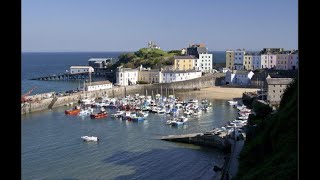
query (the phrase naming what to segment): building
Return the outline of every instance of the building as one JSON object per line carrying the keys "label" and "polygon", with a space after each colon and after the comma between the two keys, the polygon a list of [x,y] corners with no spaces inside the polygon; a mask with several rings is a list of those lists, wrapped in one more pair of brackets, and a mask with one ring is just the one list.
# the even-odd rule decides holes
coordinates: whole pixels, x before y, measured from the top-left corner
{"label": "building", "polygon": [[88,65],[94,68],[94,69],[99,68],[106,68],[108,64],[110,64],[112,62],[112,58],[90,58],[88,61]]}
{"label": "building", "polygon": [[161,71],[162,71],[161,69],[157,69],[143,68],[142,65],[139,68],[138,77],[138,81],[143,81],[149,83],[161,83],[162,81],[162,75]]}
{"label": "building", "polygon": [[253,54],[251,53],[245,53],[243,57],[243,68],[246,70],[253,70]]}
{"label": "building", "polygon": [[191,70],[163,70],[162,73],[162,78],[163,76],[162,83],[170,83],[172,82],[183,81],[198,78],[202,76],[202,72],[201,71]]}
{"label": "building", "polygon": [[227,50],[226,53],[226,68],[231,69],[229,70],[233,70],[234,67],[235,53],[233,50]]}
{"label": "building", "polygon": [[235,84],[235,74],[231,72],[233,71],[229,70],[226,72],[225,79],[225,81],[226,85],[231,84]]}
{"label": "building", "polygon": [[282,96],[284,92],[287,87],[293,80],[292,78],[272,78],[268,77],[267,79],[266,77],[268,87],[267,100],[270,104],[274,106],[278,106],[280,103]]}
{"label": "building", "polygon": [[177,70],[191,70],[195,68],[195,62],[196,58],[193,56],[189,55],[187,56],[174,56],[174,69]]}
{"label": "building", "polygon": [[87,84],[85,88],[87,92],[88,91],[92,91],[99,90],[108,89],[112,88],[112,83],[109,81],[100,81],[98,82],[93,82],[89,84]]}
{"label": "building", "polygon": [[190,55],[196,57],[195,64],[195,70],[199,70],[205,72],[210,72],[212,71],[213,61],[213,55],[208,53],[208,50],[203,43],[199,43],[201,44],[195,44],[189,45],[189,47],[187,49],[187,55]]}
{"label": "building", "polygon": [[232,69],[237,70],[243,70],[243,60],[245,52],[245,49],[237,49],[235,52],[234,68]]}
{"label": "building", "polygon": [[187,49],[187,55],[191,55],[197,57],[195,58],[199,58],[199,54],[204,54],[208,53],[208,51],[206,47],[205,48],[205,44],[201,43],[199,44],[195,44],[189,45],[189,47]]}
{"label": "building", "polygon": [[205,72],[211,72],[212,70],[212,65],[213,67],[212,60],[212,54],[211,54],[205,53],[207,54],[199,54],[199,58],[195,60],[195,69],[198,70]]}
{"label": "building", "polygon": [[254,54],[252,56],[252,69],[255,70],[257,69],[261,69],[261,55],[258,53]]}
{"label": "building", "polygon": [[282,52],[283,50],[284,52],[284,48],[263,48],[262,53],[263,54],[267,54],[268,53],[273,54],[277,54]]}
{"label": "building", "polygon": [[244,86],[250,86],[251,82],[251,79],[254,74],[252,71],[240,70],[235,70],[232,72],[233,71],[228,71],[226,72],[225,81],[226,84],[232,84]]}
{"label": "building", "polygon": [[137,83],[138,79],[138,69],[125,68],[121,68],[123,67],[121,66],[117,68],[116,75],[116,84],[122,86],[135,85]]}
{"label": "building", "polygon": [[288,70],[289,68],[289,63],[288,65],[289,59],[289,54],[292,52],[290,51],[284,51],[280,53],[277,56],[277,62],[276,69],[279,70]]}
{"label": "building", "polygon": [[185,49],[187,48],[183,48],[182,50],[181,48],[181,55],[186,55],[187,50]]}
{"label": "building", "polygon": [[239,85],[249,86],[251,83],[251,81],[250,81],[252,77],[255,74],[251,71],[241,70],[237,70],[235,73],[235,83]]}
{"label": "building", "polygon": [[149,41],[148,44],[148,48],[155,49],[160,49],[160,47],[156,45],[153,41]]}
{"label": "building", "polygon": [[299,59],[298,54],[298,50],[295,50],[290,53],[288,58],[289,58],[288,62],[289,66],[289,69],[295,70],[298,69],[298,61]]}
{"label": "building", "polygon": [[78,74],[83,73],[87,73],[91,72],[90,73],[94,72],[94,69],[90,66],[71,66],[70,69],[70,74]]}

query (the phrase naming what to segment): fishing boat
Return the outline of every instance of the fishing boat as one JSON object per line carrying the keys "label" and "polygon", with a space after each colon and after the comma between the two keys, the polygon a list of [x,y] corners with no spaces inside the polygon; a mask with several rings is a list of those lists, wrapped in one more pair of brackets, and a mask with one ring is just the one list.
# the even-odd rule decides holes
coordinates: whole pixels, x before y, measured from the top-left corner
{"label": "fishing boat", "polygon": [[106,118],[108,114],[107,112],[98,112],[100,113],[92,114],[91,113],[90,118],[93,119],[97,119]]}
{"label": "fishing boat", "polygon": [[67,110],[65,110],[65,114],[70,115],[76,115],[80,113],[80,107],[79,106],[75,106],[74,108]]}
{"label": "fishing boat", "polygon": [[125,112],[123,111],[116,111],[116,113],[112,114],[111,113],[111,117],[116,118],[118,118],[122,116]]}

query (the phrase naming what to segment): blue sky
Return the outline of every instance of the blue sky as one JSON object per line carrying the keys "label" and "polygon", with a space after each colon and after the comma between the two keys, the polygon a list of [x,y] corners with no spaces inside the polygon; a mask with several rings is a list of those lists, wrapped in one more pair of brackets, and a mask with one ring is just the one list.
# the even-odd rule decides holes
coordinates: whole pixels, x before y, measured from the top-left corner
{"label": "blue sky", "polygon": [[191,43],[205,43],[209,50],[222,51],[229,49],[245,48],[249,50],[259,50],[265,47],[282,47],[286,49],[298,49],[298,0],[270,0],[266,1],[258,0],[170,0],[55,0],[48,1],[44,0],[22,0],[22,52],[90,51],[135,51],[146,46],[149,40],[153,40],[164,50],[180,49],[186,47]]}

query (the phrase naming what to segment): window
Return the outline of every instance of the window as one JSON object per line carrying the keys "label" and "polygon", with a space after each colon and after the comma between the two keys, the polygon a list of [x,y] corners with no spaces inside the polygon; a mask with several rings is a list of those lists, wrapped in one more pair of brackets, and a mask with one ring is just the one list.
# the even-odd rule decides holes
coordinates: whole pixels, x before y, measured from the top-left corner
{"label": "window", "polygon": [[275,90],[272,91],[275,93]]}
{"label": "window", "polygon": [[279,86],[282,87],[282,85]]}
{"label": "window", "polygon": [[274,85],[273,85],[274,87],[276,86]]}
{"label": "window", "polygon": [[80,72],[80,70],[77,71]]}
{"label": "window", "polygon": [[280,94],[282,92],[280,89]]}

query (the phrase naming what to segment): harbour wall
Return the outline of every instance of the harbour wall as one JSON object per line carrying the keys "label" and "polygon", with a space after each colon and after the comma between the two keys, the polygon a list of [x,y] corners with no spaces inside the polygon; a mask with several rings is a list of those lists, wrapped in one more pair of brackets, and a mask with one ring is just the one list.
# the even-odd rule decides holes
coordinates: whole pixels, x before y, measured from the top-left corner
{"label": "harbour wall", "polygon": [[128,94],[141,93],[148,92],[149,96],[153,90],[155,96],[156,92],[160,93],[162,87],[162,92],[165,93],[166,87],[169,91],[171,95],[173,91],[188,90],[198,88],[202,88],[211,87],[216,85],[216,79],[224,76],[224,73],[215,73],[217,74],[202,76],[202,77],[190,80],[175,82],[171,83],[151,84],[138,85],[130,86],[114,86],[113,88],[109,89],[93,91],[83,93],[83,92],[74,93],[66,96],[59,96],[55,95],[49,98],[45,98],[35,101],[21,103],[21,114],[27,114],[33,112],[49,109],[65,105],[72,102],[74,103],[78,102],[81,98],[88,97],[95,98],[102,97],[106,95],[109,97],[123,97]]}
{"label": "harbour wall", "polygon": [[221,135],[217,135],[213,134],[209,135],[205,135],[201,133],[196,134],[176,135],[172,135],[161,137],[160,139],[162,140],[176,142],[186,143],[190,144],[194,144],[203,146],[207,146],[217,148],[226,152],[229,152],[231,147],[231,145],[229,141],[229,137],[225,134]]}

